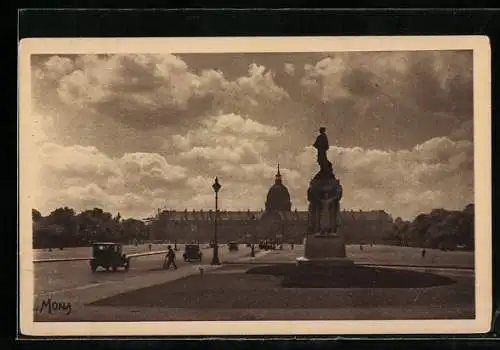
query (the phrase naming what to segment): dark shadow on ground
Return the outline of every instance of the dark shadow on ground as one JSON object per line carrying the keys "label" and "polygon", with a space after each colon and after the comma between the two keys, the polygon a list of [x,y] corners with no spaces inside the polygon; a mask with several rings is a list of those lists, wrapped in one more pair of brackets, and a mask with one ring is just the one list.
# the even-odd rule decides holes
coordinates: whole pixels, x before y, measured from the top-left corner
{"label": "dark shadow on ground", "polygon": [[467,277],[454,277],[455,280],[429,273],[383,268],[357,266],[333,271],[328,274],[310,273],[298,270],[294,264],[278,264],[253,266],[245,272],[241,272],[241,267],[227,266],[204,275],[196,274],[161,284],[116,295],[87,304],[92,306],[147,307],[185,308],[195,310],[218,309],[292,309],[311,308],[318,309],[341,308],[379,308],[384,307],[395,308],[416,307],[439,310],[474,305],[474,280]]}
{"label": "dark shadow on ground", "polygon": [[456,281],[448,277],[438,275],[426,272],[420,272],[403,269],[384,268],[361,266],[327,267],[323,268],[307,267],[300,267],[294,264],[275,264],[271,265],[255,267],[248,270],[246,274],[261,275],[270,275],[282,278],[281,286],[285,288],[426,288],[454,284]]}

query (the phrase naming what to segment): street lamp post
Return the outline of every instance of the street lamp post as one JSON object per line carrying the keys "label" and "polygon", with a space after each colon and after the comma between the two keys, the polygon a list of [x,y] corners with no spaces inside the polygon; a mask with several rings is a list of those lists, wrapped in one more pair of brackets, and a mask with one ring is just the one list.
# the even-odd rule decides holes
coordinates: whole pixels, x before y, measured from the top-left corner
{"label": "street lamp post", "polygon": [[218,253],[218,245],[217,232],[218,210],[218,193],[221,187],[221,186],[218,181],[218,179],[216,176],[214,184],[213,183],[212,187],[215,193],[215,210],[214,231],[214,235],[213,254],[213,258],[211,264],[214,265],[220,265],[220,263]]}

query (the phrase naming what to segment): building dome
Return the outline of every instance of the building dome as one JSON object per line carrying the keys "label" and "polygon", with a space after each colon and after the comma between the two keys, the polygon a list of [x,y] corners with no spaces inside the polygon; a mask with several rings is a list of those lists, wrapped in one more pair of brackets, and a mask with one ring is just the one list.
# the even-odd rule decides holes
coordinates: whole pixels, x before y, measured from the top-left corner
{"label": "building dome", "polygon": [[283,185],[279,167],[279,162],[276,176],[274,185],[269,189],[266,200],[265,206],[266,212],[287,211],[291,211],[291,204],[290,195],[287,187]]}

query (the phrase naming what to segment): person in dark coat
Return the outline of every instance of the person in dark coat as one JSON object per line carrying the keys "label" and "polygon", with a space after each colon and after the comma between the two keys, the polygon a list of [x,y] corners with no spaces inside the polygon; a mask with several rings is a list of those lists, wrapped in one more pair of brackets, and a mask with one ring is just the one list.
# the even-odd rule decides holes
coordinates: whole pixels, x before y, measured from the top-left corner
{"label": "person in dark coat", "polygon": [[172,264],[175,270],[177,267],[175,261],[175,252],[173,251],[171,246],[169,245],[167,248],[166,261],[164,265],[164,268],[169,269]]}

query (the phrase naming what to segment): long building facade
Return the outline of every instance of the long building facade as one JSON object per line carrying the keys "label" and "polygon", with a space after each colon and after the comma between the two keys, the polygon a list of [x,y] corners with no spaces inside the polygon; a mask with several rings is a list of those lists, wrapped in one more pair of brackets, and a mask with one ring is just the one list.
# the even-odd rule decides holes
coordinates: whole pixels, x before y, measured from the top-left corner
{"label": "long building facade", "polygon": [[[285,242],[293,242],[298,243],[302,241],[306,232],[308,212],[292,210],[289,191],[283,182],[278,163],[278,167],[274,183],[269,190],[265,202],[265,209],[258,211],[219,211],[217,225],[218,238],[219,242],[238,241],[256,242],[262,239],[279,239]],[[215,227],[215,211],[191,210],[184,211],[168,210],[158,211],[156,217],[148,220],[149,231],[152,240],[187,242],[194,241],[206,242],[213,239]],[[393,218],[384,211],[362,211],[342,210],[340,214],[340,229],[345,234],[346,243],[369,243],[383,240],[387,232],[392,228]]]}

